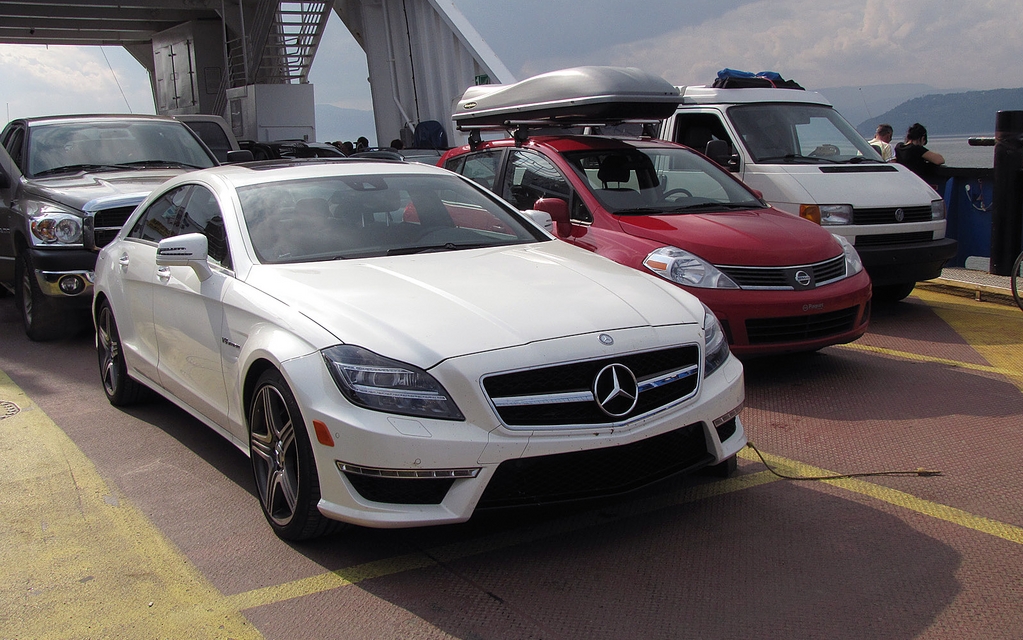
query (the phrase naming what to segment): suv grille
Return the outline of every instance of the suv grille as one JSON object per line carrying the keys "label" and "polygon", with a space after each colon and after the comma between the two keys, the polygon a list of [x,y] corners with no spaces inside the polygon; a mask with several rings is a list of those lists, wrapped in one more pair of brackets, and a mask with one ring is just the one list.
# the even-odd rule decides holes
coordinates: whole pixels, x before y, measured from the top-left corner
{"label": "suv grille", "polygon": [[513,459],[501,463],[480,499],[477,508],[502,507],[582,499],[623,493],[646,485],[674,474],[704,466],[714,460],[708,452],[701,423],[694,423],[677,430],[624,445],[538,457]]}
{"label": "suv grille", "polygon": [[[695,395],[700,381],[700,350],[695,344],[656,351],[621,355],[610,358],[556,365],[542,368],[487,376],[483,381],[483,387],[503,422],[510,427],[556,427],[618,424],[629,421]],[[608,415],[593,395],[597,376],[611,364],[623,365],[631,371],[638,384],[637,401],[634,408],[621,415]]]}
{"label": "suv grille", "polygon": [[805,341],[822,338],[850,331],[854,328],[858,307],[853,307],[842,310],[814,315],[784,317],[780,318],[750,319],[746,321],[747,338],[750,344],[764,344]]}
{"label": "suv grille", "polygon": [[101,247],[105,246],[111,242],[119,231],[135,208],[134,204],[133,206],[121,207],[99,210],[94,213],[95,242],[97,247]]}
{"label": "suv grille", "polygon": [[[862,225],[889,224],[917,222],[928,222],[932,220],[931,206],[915,206],[910,207],[858,208],[853,210],[853,224]],[[902,211],[903,219],[899,221],[897,211]]]}
{"label": "suv grille", "polygon": [[[807,289],[821,286],[846,276],[845,256],[841,255],[835,258],[808,265],[783,267],[716,266],[744,289]],[[811,276],[808,284],[802,284],[796,281],[796,274],[801,271]]]}

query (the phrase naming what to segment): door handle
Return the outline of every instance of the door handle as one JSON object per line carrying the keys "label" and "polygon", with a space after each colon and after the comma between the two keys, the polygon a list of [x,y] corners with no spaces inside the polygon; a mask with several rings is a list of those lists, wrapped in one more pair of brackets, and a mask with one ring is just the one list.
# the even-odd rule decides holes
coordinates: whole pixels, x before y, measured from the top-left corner
{"label": "door handle", "polygon": [[162,266],[157,269],[157,274],[158,278],[164,281],[169,280],[171,275],[171,272],[168,266]]}
{"label": "door handle", "polygon": [[126,253],[119,258],[118,262],[121,267],[125,269],[129,266],[130,259]]}

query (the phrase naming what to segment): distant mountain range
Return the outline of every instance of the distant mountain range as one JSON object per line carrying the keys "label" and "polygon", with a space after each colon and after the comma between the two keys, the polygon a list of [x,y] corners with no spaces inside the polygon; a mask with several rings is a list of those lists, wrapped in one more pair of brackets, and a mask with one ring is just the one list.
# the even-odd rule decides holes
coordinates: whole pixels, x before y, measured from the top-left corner
{"label": "distant mountain range", "polygon": [[[995,115],[998,110],[1023,110],[1023,88],[980,91],[940,91],[927,84],[900,84],[856,87],[834,87],[816,90],[823,94],[847,120],[855,124],[858,131],[868,138],[873,136],[877,124],[884,122],[891,124],[895,131],[895,140],[901,140],[908,127],[915,122],[923,123],[931,135],[992,135],[994,131]],[[341,108],[326,104],[316,104],[316,136],[318,141],[354,141],[361,136],[367,136],[372,146],[377,146],[373,111]]]}
{"label": "distant mountain range", "polygon": [[900,140],[910,125],[919,122],[927,128],[929,135],[993,135],[995,126],[996,113],[1001,110],[1023,110],[1023,88],[1017,88],[944,94],[931,94],[911,99],[876,117],[862,121],[856,128],[862,135],[872,137],[877,125],[883,122],[893,125],[896,140]]}

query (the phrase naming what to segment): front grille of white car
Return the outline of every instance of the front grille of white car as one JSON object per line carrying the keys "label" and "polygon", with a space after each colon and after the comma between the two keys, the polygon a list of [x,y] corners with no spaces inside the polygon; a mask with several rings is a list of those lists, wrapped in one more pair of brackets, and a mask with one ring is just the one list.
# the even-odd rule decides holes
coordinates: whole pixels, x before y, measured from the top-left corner
{"label": "front grille of white car", "polygon": [[[534,429],[584,427],[626,423],[692,397],[697,393],[700,379],[700,351],[697,345],[685,345],[662,350],[619,355],[615,357],[568,363],[487,376],[483,380],[483,387],[500,419],[509,427]],[[597,376],[617,366],[626,368],[635,378],[635,388],[630,390],[628,375],[622,368],[621,380],[624,402],[614,405],[608,402],[609,393],[597,390]],[[635,405],[628,408],[628,397],[635,394]]]}

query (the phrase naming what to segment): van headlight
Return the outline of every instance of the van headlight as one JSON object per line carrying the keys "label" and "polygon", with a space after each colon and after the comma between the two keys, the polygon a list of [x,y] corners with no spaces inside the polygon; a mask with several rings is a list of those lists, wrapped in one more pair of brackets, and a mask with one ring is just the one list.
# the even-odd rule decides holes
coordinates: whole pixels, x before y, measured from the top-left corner
{"label": "van headlight", "polygon": [[418,367],[383,357],[366,349],[349,345],[338,345],[321,351],[330,373],[342,394],[353,404],[365,408],[388,413],[448,420],[465,420],[463,415],[440,383],[431,375]]}
{"label": "van headlight", "polygon": [[823,226],[846,225],[851,224],[853,219],[853,209],[851,205],[820,205],[820,224]]}
{"label": "van headlight", "polygon": [[937,220],[944,219],[946,216],[945,205],[943,199],[938,199],[931,202],[931,220]]}
{"label": "van headlight", "polygon": [[703,288],[738,289],[738,285],[713,265],[692,253],[672,246],[666,246],[657,249],[649,254],[643,261],[644,266],[661,277],[681,285]]}
{"label": "van headlight", "polygon": [[845,259],[847,277],[854,275],[863,270],[863,266],[862,261],[855,248],[845,237],[837,234],[832,234],[843,248]]}
{"label": "van headlight", "polygon": [[50,203],[28,202],[25,208],[34,242],[40,244],[80,245],[82,241],[82,231],[83,227],[81,215],[73,213],[62,207]]}
{"label": "van headlight", "polygon": [[708,377],[723,365],[730,355],[727,339],[720,322],[709,308],[704,304],[705,313],[704,324],[705,341],[703,378]]}

